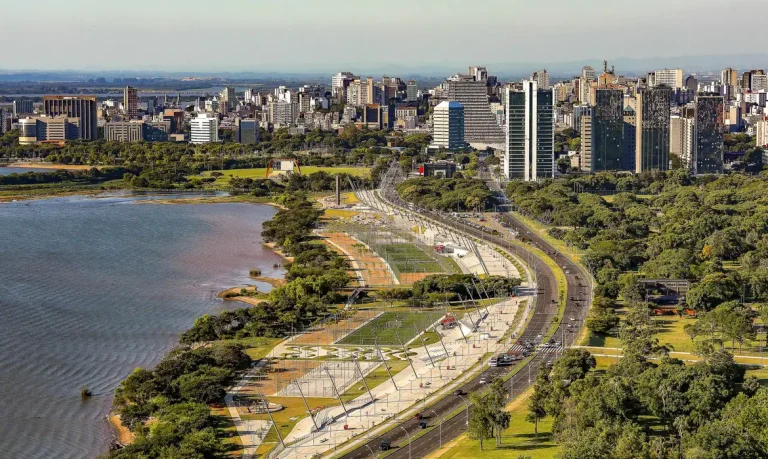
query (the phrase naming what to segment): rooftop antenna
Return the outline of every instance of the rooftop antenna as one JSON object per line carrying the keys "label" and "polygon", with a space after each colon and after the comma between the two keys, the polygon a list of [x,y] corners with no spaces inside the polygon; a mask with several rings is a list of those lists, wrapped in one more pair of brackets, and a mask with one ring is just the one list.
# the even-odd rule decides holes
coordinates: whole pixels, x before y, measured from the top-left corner
{"label": "rooftop antenna", "polygon": [[604,73],[608,73],[607,70],[608,66],[607,68],[607,60],[604,60]]}

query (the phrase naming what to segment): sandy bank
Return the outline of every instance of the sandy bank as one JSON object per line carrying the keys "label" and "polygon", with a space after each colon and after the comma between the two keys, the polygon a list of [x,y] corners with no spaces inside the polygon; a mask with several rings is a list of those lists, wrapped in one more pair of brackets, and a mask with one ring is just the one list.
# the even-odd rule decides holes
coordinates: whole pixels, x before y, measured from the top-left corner
{"label": "sandy bank", "polygon": [[95,167],[95,168],[102,169],[110,166],[100,166],[78,165],[70,165],[46,163],[19,162],[21,163],[15,163],[9,164],[5,167],[24,168],[42,169],[63,170],[88,170]]}
{"label": "sandy bank", "polygon": [[110,414],[108,418],[110,424],[114,430],[117,438],[118,443],[124,446],[133,443],[134,438],[132,432],[125,426],[121,422],[120,415],[114,414]]}

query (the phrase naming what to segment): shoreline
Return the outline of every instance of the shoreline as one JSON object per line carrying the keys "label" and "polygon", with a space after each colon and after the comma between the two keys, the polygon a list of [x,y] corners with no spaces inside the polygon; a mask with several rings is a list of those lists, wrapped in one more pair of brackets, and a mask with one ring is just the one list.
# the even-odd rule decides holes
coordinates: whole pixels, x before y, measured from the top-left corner
{"label": "shoreline", "polygon": [[112,166],[99,166],[77,165],[67,165],[51,163],[42,163],[20,162],[18,163],[11,163],[0,167],[19,168],[40,169],[63,170],[89,170],[93,168],[101,169]]}
{"label": "shoreline", "polygon": [[[105,418],[108,423],[112,432],[113,442],[122,447],[132,444],[135,438],[134,434],[129,428],[122,424],[120,416],[115,410],[113,405]],[[253,307],[267,301],[266,299],[243,296],[237,296],[225,298],[226,293],[239,293],[244,288],[258,293],[258,287],[251,285],[247,286],[237,286],[226,289],[218,293],[216,297],[224,301],[237,301]],[[261,276],[249,276],[253,280],[270,284],[274,289],[285,285],[287,281],[283,278],[277,278]],[[266,204],[285,209],[284,207],[275,203],[271,203],[254,202],[246,200],[240,200],[236,201],[222,201],[225,202],[240,202],[256,204]],[[274,244],[270,243],[262,243],[284,259],[289,260],[284,255],[274,248]],[[144,200],[137,203],[156,203],[156,201]],[[219,198],[237,198],[237,196],[227,196]],[[160,204],[179,204],[168,202]],[[187,198],[191,200],[195,198]]]}

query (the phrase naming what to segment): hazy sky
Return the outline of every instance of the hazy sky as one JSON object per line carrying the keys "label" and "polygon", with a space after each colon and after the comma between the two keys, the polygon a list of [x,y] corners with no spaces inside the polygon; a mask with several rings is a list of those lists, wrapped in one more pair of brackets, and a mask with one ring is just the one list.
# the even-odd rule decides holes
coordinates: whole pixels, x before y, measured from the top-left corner
{"label": "hazy sky", "polygon": [[0,0],[2,15],[0,69],[108,69],[218,71],[321,71],[344,68],[354,71],[366,67],[419,70],[433,67],[462,69],[471,64],[551,62],[624,57],[637,58],[768,52],[768,0],[291,0]]}

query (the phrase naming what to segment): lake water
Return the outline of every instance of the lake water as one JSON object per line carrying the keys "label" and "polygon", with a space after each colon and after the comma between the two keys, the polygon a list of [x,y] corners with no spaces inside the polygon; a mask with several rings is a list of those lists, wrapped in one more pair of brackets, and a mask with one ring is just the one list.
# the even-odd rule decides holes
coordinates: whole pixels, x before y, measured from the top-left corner
{"label": "lake water", "polygon": [[16,173],[17,174],[21,174],[29,172],[53,172],[57,169],[39,168],[29,168],[7,167],[0,167],[0,176],[4,175],[8,175]]}
{"label": "lake water", "polygon": [[[273,268],[282,259],[261,245],[261,225],[277,212],[270,206],[239,204],[166,205],[136,203],[137,198],[114,196],[97,198],[73,197],[0,204],[0,458],[91,458],[105,452],[113,435],[104,419],[110,408],[114,389],[136,366],[151,367],[177,343],[178,335],[191,326],[196,316],[242,304],[221,302],[215,294],[228,287],[250,283],[247,270],[259,267],[265,276],[282,277],[282,270]],[[95,393],[91,400],[81,401],[79,391],[85,385]]]}

